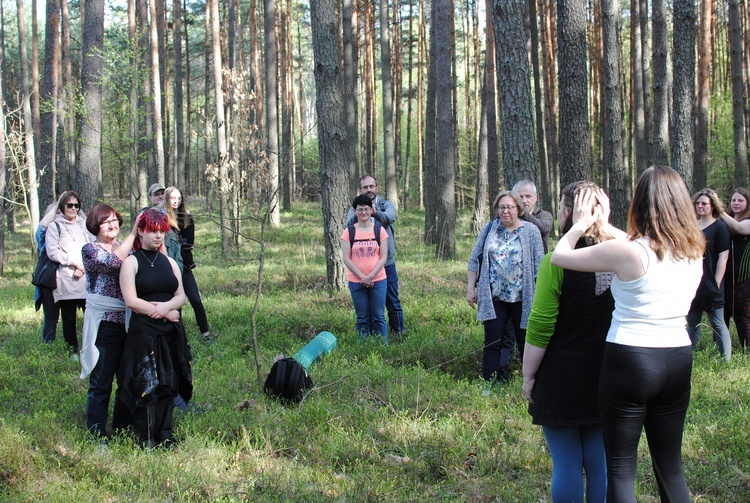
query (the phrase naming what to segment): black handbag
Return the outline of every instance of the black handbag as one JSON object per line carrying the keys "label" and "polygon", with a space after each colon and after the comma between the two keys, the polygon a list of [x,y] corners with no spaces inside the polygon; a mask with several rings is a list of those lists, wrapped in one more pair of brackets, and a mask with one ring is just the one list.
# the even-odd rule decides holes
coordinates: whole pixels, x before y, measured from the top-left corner
{"label": "black handbag", "polygon": [[57,284],[56,279],[56,272],[59,264],[50,259],[45,249],[40,256],[31,281],[33,285],[40,287],[44,287],[52,289],[56,289]]}
{"label": "black handbag", "polygon": [[[57,285],[56,278],[56,273],[59,263],[50,259],[48,255],[45,246],[45,248],[40,255],[31,281],[34,286],[56,289]],[[59,233],[60,229],[59,224],[55,222]]]}

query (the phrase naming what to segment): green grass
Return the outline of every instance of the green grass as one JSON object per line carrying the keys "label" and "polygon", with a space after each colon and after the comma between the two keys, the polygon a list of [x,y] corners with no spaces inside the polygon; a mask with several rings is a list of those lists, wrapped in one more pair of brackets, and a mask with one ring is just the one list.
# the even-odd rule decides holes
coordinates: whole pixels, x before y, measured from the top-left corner
{"label": "green grass", "polygon": [[[185,325],[194,350],[195,403],[204,412],[175,420],[179,447],[173,451],[141,451],[130,437],[116,438],[105,451],[85,434],[86,381],[78,379],[79,365],[69,359],[60,334],[53,345],[40,344],[41,313],[33,311],[28,235],[8,236],[5,273],[0,280],[0,501],[16,502],[247,501],[382,501],[549,502],[550,458],[540,429],[531,424],[521,392],[520,366],[516,363],[510,384],[488,390],[480,379],[483,330],[465,301],[466,260],[474,241],[466,214],[458,220],[458,261],[435,261],[434,250],[421,244],[423,213],[402,214],[397,227],[398,264],[408,336],[388,347],[357,340],[349,292],[328,295],[319,205],[309,204],[282,215],[282,228],[270,236],[257,324],[264,377],[278,353],[293,354],[320,331],[329,330],[338,337],[338,348],[310,369],[316,388],[300,406],[284,407],[259,392],[252,346],[250,317],[257,274],[254,243],[244,244],[240,259],[221,259],[218,227],[197,211],[196,275],[217,343],[203,346],[189,304],[184,311]],[[750,459],[747,421],[750,396],[748,356],[737,351],[731,363],[722,363],[712,344],[705,343],[706,350],[696,354],[693,376],[693,396],[685,430],[684,464],[694,502],[750,502]],[[639,501],[659,501],[646,444],[642,439],[638,480]],[[470,452],[477,456],[471,469],[463,464]]]}

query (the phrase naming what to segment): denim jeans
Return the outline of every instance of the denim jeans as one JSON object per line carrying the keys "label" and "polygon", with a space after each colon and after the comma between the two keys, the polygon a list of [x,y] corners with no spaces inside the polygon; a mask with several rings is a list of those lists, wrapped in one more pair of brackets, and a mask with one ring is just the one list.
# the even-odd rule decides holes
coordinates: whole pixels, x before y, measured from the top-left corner
{"label": "denim jeans", "polygon": [[[587,426],[543,426],[543,431],[548,444],[553,466],[551,486],[552,502],[579,503],[584,503],[584,491],[586,495],[585,501],[589,503],[603,503],[606,499],[606,462],[602,431],[599,425]],[[584,471],[585,473],[585,492],[584,489]]]}
{"label": "denim jeans", "polygon": [[[713,334],[713,338],[717,345],[719,352],[726,362],[731,359],[731,348],[732,344],[730,334],[724,320],[724,308],[706,311],[711,329]],[[691,340],[694,350],[701,339],[701,329],[700,325],[702,317],[703,311],[691,311],[686,315],[687,326],[687,330]]]}
{"label": "denim jeans", "polygon": [[389,329],[393,333],[400,333],[405,331],[403,312],[398,294],[398,275],[395,264],[385,265],[385,271],[387,275],[387,291],[385,303],[388,314]]}
{"label": "denim jeans", "polygon": [[387,280],[376,281],[371,288],[364,287],[361,283],[349,282],[349,286],[356,314],[356,328],[361,338],[364,338],[372,334],[380,333],[387,345],[388,341],[388,329],[385,320],[385,302],[387,290]]}
{"label": "denim jeans", "polygon": [[199,329],[202,334],[209,332],[209,326],[205,309],[201,299],[197,284],[192,270],[185,268],[182,277],[184,291],[193,309],[194,313]]}
{"label": "denim jeans", "polygon": [[[106,436],[106,426],[113,381],[120,364],[126,335],[124,324],[101,321],[97,335],[96,346],[100,354],[96,365],[90,375],[90,382],[88,394],[86,416],[88,430],[94,435]],[[132,424],[130,412],[125,404],[119,400],[119,387],[115,394],[112,424],[113,430],[123,430]]]}

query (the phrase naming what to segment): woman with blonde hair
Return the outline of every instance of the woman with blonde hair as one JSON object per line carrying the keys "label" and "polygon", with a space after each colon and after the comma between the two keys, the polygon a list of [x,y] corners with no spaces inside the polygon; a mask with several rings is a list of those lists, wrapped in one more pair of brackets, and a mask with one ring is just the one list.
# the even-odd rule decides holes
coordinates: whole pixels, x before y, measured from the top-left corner
{"label": "woman with blonde hair", "polygon": [[[586,501],[590,503],[604,502],[606,497],[606,463],[598,407],[598,384],[606,336],[610,326],[614,302],[610,289],[612,273],[579,272],[551,265],[549,252],[544,258],[539,268],[534,299],[528,322],[523,363],[523,394],[528,401],[533,423],[542,426],[552,459],[551,497],[553,502],[570,503]],[[571,183],[563,189],[559,206],[558,221],[563,234],[572,228],[572,213],[575,196],[586,190],[596,190],[605,213],[585,231],[576,244],[576,248],[583,248],[616,238],[625,239],[626,234],[608,223],[609,202],[594,182],[583,181]]]}
{"label": "woman with blonde hair", "polygon": [[[473,308],[477,305],[477,319],[483,323],[485,336],[483,350],[482,376],[487,382],[506,381],[510,378],[510,361],[516,345],[522,358],[525,341],[525,331],[533,299],[537,272],[544,253],[542,238],[537,226],[520,218],[524,211],[524,206],[519,193],[512,191],[500,192],[494,201],[493,207],[496,217],[480,231],[469,259],[467,285],[467,302]],[[507,320],[512,320],[515,337],[506,330]]]}
{"label": "woman with blonde hair", "polygon": [[654,471],[662,501],[691,502],[682,467],[681,448],[685,417],[690,398],[692,350],[685,319],[702,275],[702,258],[706,242],[697,224],[687,188],[677,172],[667,166],[649,167],[639,178],[628,214],[628,240],[608,240],[586,248],[576,248],[576,244],[587,229],[599,220],[605,209],[598,191],[586,190],[575,197],[572,228],[561,238],[552,256],[552,264],[562,268],[586,272],[614,272],[611,288],[615,303],[611,324],[606,340],[599,383],[599,406],[607,463],[607,503],[636,502],[635,482],[640,434],[645,427]]}
{"label": "woman with blonde hair", "polygon": [[729,211],[720,214],[720,218],[727,226],[731,234],[730,239],[730,256],[727,272],[725,276],[725,303],[724,316],[725,324],[729,327],[730,317],[734,318],[739,341],[742,348],[746,348],[750,334],[750,191],[743,187],[737,187],[731,197]]}

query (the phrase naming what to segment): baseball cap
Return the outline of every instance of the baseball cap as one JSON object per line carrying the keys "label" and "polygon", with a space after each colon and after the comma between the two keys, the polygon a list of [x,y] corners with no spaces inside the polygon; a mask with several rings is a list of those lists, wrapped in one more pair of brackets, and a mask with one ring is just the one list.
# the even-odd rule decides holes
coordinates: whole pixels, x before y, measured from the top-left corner
{"label": "baseball cap", "polygon": [[165,190],[165,186],[161,183],[158,183],[158,182],[151,185],[148,190],[148,194],[149,196],[160,190]]}

